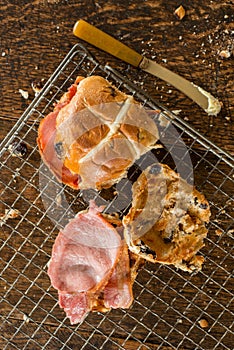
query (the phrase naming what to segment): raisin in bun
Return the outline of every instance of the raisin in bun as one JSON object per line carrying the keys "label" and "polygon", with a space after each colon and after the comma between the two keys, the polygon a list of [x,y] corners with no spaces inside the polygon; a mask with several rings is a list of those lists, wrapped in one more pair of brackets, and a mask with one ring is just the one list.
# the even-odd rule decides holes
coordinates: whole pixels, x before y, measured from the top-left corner
{"label": "raisin in bun", "polygon": [[[46,153],[46,147],[49,143],[46,139],[45,135],[50,127],[49,122],[51,114],[43,120],[44,126],[39,128],[38,144],[43,159],[54,173],[60,180],[74,188],[81,189],[94,188],[98,189],[110,187],[126,175],[128,168],[143,154],[155,147],[158,137],[158,131],[156,125],[142,106],[131,96],[126,95],[105,79],[99,76],[92,76],[85,78],[79,77],[76,81],[74,87],[75,91],[72,96],[65,94],[55,108],[56,116],[52,115],[54,119],[53,130],[54,139]],[[59,178],[58,163],[66,174]],[[50,153],[54,153],[52,162],[51,157]],[[54,150],[50,150],[53,145]],[[67,180],[70,175],[71,180]]]}
{"label": "raisin in bun", "polygon": [[149,261],[154,262],[159,262],[165,264],[172,264],[178,268],[189,272],[201,269],[204,258],[196,253],[204,246],[203,239],[207,236],[207,230],[204,224],[209,221],[210,213],[209,205],[203,194],[199,193],[194,187],[190,185],[175,172],[166,165],[162,164],[153,164],[144,171],[133,185],[133,194],[132,205],[130,210],[123,220],[125,238],[130,250]]}

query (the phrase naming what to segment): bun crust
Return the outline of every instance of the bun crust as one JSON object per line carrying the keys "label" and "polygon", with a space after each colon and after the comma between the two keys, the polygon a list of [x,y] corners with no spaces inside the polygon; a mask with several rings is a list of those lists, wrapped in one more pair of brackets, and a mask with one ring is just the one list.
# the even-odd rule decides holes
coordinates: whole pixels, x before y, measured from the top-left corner
{"label": "bun crust", "polygon": [[[99,189],[111,187],[115,183],[119,182],[121,178],[125,177],[128,169],[140,156],[156,146],[158,139],[158,131],[157,126],[141,105],[131,97],[120,91],[105,79],[99,76],[91,76],[86,78],[78,77],[75,83],[76,91],[70,99],[68,93],[64,94],[55,109],[57,111],[56,116],[55,137],[54,147],[58,157],[64,166],[72,175],[76,175],[79,179],[77,188],[81,189],[94,188]],[[38,141],[39,146],[44,135],[39,134]],[[43,149],[41,149],[42,158],[46,158],[43,153]],[[57,176],[58,171],[51,169]],[[46,162],[49,166],[50,160],[46,159]]]}
{"label": "bun crust", "polygon": [[166,165],[162,164],[156,164],[147,168],[139,177],[133,186],[133,195],[132,206],[129,212],[123,219],[124,231],[125,238],[131,251],[151,262],[159,262],[165,264],[171,264],[183,270],[191,272],[200,270],[204,259],[202,256],[196,255],[199,250],[204,246],[203,240],[207,234],[205,223],[209,221],[210,213],[209,205],[203,194],[200,193]]}

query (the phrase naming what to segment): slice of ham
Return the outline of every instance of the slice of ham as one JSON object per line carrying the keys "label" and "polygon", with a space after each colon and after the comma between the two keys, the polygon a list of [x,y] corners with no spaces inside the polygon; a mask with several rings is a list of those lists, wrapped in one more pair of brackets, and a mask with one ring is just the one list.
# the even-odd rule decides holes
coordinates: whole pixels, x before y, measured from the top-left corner
{"label": "slice of ham", "polygon": [[129,254],[127,244],[123,243],[120,257],[118,263],[115,268],[104,290],[104,303],[105,307],[110,308],[129,308],[132,303],[133,299],[132,286],[130,273],[130,269]]}
{"label": "slice of ham", "polygon": [[63,162],[58,158],[54,148],[54,144],[56,133],[56,118],[59,111],[54,111],[56,112],[51,112],[44,121],[40,124],[39,133],[42,136],[38,140],[39,150],[44,162],[51,170],[55,175],[59,181],[63,183],[68,185],[76,190],[78,187],[78,174],[72,174],[68,168],[64,166]]}
{"label": "slice of ham", "polygon": [[59,291],[59,304],[61,308],[63,308],[67,316],[70,320],[71,325],[72,324],[76,324],[82,321],[85,317],[90,308],[88,301],[88,299],[86,293],[68,294],[70,293],[60,293]]}
{"label": "slice of ham", "polygon": [[116,228],[105,219],[100,212],[103,209],[96,207],[95,203],[91,201],[89,210],[84,212],[80,212],[59,234],[56,239],[52,251],[52,255],[48,269],[48,274],[51,280],[52,286],[58,290],[59,296],[59,304],[64,309],[72,324],[77,323],[82,321],[93,307],[102,292],[104,292],[104,304],[106,308],[115,307],[128,307],[132,300],[132,295],[130,283],[129,266],[129,258],[126,246],[122,243],[121,238]]}
{"label": "slice of ham", "polygon": [[49,113],[41,122],[38,131],[38,136],[37,141],[39,149],[40,154],[44,162],[50,169],[60,182],[66,184],[75,189],[78,189],[78,174],[72,174],[71,172],[58,157],[54,147],[56,136],[56,120],[59,113],[61,109],[65,107],[71,101],[75,94],[77,90],[77,85],[82,77],[78,77],[77,81],[71,86],[67,92],[56,106],[53,112]]}
{"label": "slice of ham", "polygon": [[122,243],[119,259],[105,287],[100,289],[95,292],[91,289],[90,291],[73,293],[68,293],[59,291],[59,304],[61,308],[63,308],[72,325],[82,322],[87,315],[89,311],[106,311],[112,308],[114,309],[121,308],[129,308],[133,301],[133,297],[132,286],[134,279],[131,280],[130,270],[129,255],[128,249],[126,243]]}

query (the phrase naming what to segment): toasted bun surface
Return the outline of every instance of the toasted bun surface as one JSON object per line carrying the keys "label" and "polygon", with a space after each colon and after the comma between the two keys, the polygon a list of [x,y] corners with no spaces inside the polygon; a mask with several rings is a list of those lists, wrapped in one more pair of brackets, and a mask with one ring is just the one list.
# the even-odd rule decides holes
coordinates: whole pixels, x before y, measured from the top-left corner
{"label": "toasted bun surface", "polygon": [[[56,122],[54,147],[58,157],[62,162],[64,167],[70,171],[72,175],[77,175],[79,178],[78,188],[82,189],[91,188],[108,188],[125,176],[128,169],[142,154],[155,147],[158,137],[158,131],[156,125],[141,105],[131,97],[120,91],[105,79],[99,76],[92,76],[85,78],[80,77],[75,81],[76,91],[69,101],[67,93],[62,97],[59,103],[59,108],[55,106],[56,114]],[[43,135],[39,134],[38,140],[38,144],[42,144]],[[50,168],[57,175],[56,169]],[[40,148],[43,156],[44,149]],[[47,164],[51,163],[47,159]]]}
{"label": "toasted bun surface", "polygon": [[171,264],[183,270],[188,271],[200,270],[204,258],[195,254],[204,246],[203,240],[207,234],[205,223],[209,221],[210,213],[209,205],[203,194],[200,193],[166,165],[160,164],[156,164],[147,168],[139,177],[133,186],[133,195],[132,206],[129,212],[123,219],[124,231],[125,238],[131,251],[152,262],[159,262],[165,264]]}

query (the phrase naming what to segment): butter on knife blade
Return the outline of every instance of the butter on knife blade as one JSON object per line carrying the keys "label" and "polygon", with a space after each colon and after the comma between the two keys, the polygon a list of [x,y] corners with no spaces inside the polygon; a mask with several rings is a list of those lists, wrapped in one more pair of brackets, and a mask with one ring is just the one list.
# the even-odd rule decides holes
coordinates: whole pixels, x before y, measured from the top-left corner
{"label": "butter on knife blade", "polygon": [[221,109],[221,105],[219,101],[209,93],[198,86],[166,68],[151,60],[141,55],[127,46],[95,27],[83,20],[79,20],[74,24],[73,32],[77,37],[102,50],[120,59],[153,75],[170,84],[183,93],[195,102],[209,115],[217,115]]}

